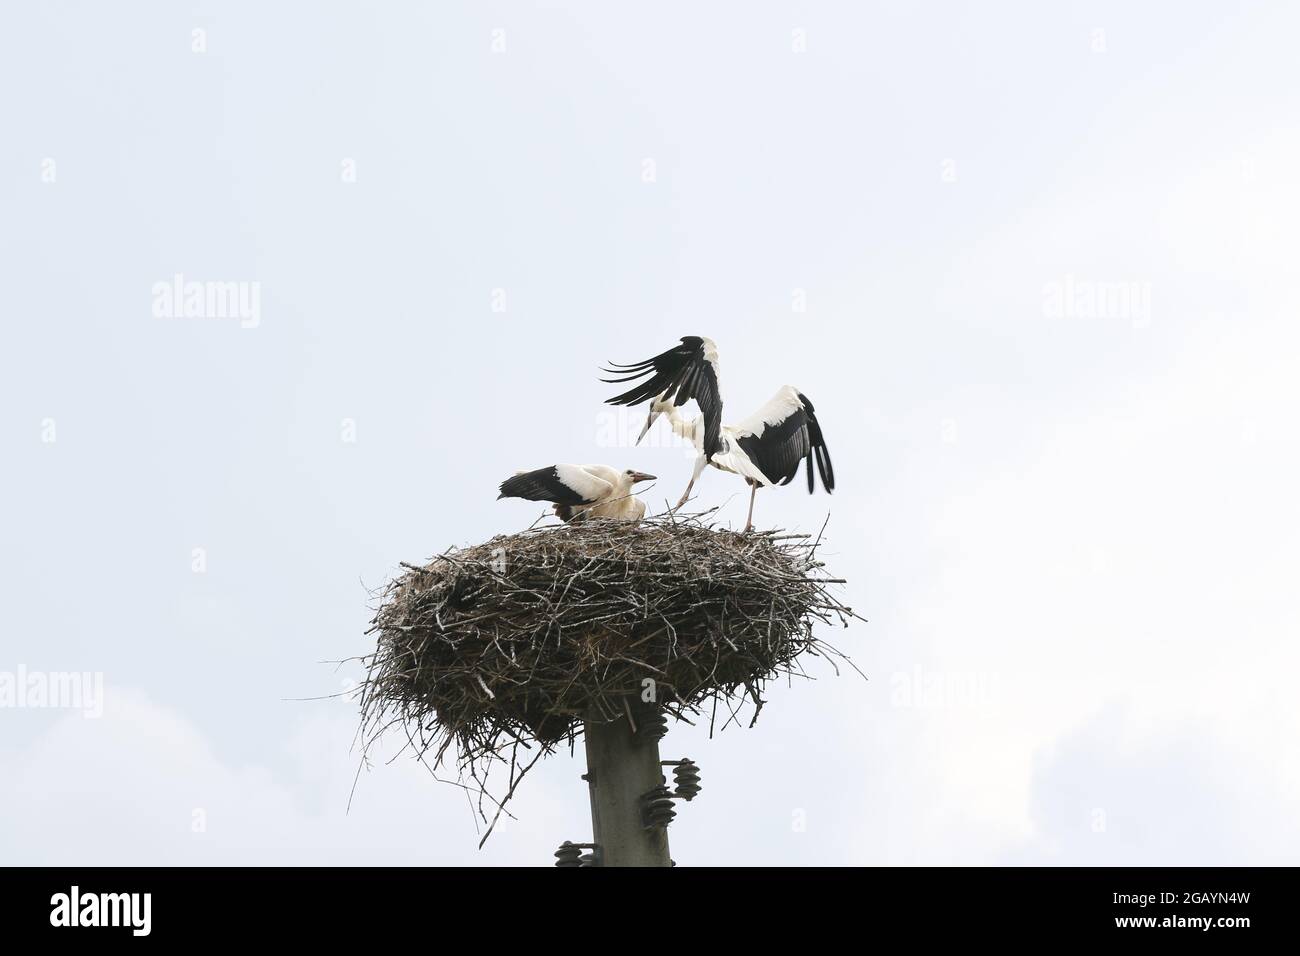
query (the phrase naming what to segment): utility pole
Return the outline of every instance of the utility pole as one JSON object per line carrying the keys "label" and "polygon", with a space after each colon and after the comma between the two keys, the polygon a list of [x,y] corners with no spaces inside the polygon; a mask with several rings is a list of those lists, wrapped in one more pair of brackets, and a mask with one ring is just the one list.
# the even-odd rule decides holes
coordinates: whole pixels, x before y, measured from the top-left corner
{"label": "utility pole", "polygon": [[[588,784],[593,826],[593,844],[564,843],[556,854],[557,866],[671,867],[667,830],[675,815],[674,800],[690,800],[700,791],[698,767],[690,760],[661,761],[658,743],[667,731],[665,715],[657,707],[637,709],[635,715],[608,722],[588,718],[583,725],[588,770],[584,777]],[[675,790],[667,787],[663,767],[674,766]]]}
{"label": "utility pole", "polygon": [[586,777],[589,786],[596,862],[602,866],[667,867],[671,865],[666,825],[646,828],[642,798],[664,784],[657,738],[645,732],[650,725],[633,730],[628,719],[607,723],[586,722],[584,730],[588,771]]}

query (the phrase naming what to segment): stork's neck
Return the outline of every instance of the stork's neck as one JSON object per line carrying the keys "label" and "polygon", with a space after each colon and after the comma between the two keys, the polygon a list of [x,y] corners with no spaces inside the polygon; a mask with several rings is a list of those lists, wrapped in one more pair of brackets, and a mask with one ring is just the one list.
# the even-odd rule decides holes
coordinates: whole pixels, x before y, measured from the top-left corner
{"label": "stork's neck", "polygon": [[676,405],[670,402],[665,401],[660,403],[660,408],[667,418],[674,433],[687,440],[694,442],[698,425],[702,419],[701,415],[689,420],[681,415]]}
{"label": "stork's neck", "polygon": [[674,405],[668,411],[668,424],[672,426],[672,431],[696,447],[702,447],[705,440],[703,425],[706,416],[698,415],[692,419],[684,418]]}
{"label": "stork's neck", "polygon": [[671,425],[674,432],[686,440],[698,446],[702,443],[701,430],[702,418],[697,417],[688,421],[679,416],[671,420]]}

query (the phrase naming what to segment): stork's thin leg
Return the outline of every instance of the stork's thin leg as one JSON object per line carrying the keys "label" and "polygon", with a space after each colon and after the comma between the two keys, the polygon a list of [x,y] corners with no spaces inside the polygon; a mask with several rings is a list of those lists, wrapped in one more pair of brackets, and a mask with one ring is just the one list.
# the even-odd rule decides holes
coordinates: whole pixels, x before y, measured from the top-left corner
{"label": "stork's thin leg", "polygon": [[695,484],[708,462],[707,458],[701,454],[697,459],[690,481],[686,489],[681,498],[673,508],[673,511],[680,509],[688,500]]}
{"label": "stork's thin leg", "polygon": [[749,533],[752,529],[752,517],[755,498],[758,487],[757,483],[751,483],[751,499],[748,512],[746,525],[742,533]]}
{"label": "stork's thin leg", "polygon": [[673,509],[674,511],[681,508],[686,503],[689,498],[695,482],[695,477],[692,477],[685,491]]}

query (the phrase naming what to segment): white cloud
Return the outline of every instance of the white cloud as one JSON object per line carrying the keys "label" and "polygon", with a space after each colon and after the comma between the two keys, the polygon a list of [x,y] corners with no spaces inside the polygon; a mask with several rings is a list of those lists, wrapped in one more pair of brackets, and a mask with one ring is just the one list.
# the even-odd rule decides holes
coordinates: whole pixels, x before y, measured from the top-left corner
{"label": "white cloud", "polygon": [[0,845],[6,846],[5,861],[16,864],[64,865],[404,863],[479,865],[495,863],[546,865],[555,847],[575,832],[553,800],[543,774],[512,811],[526,810],[523,827],[504,820],[483,851],[476,850],[478,835],[463,790],[433,781],[425,768],[404,757],[361,776],[351,813],[345,811],[357,763],[348,750],[356,718],[336,712],[295,720],[286,747],[288,772],[221,758],[195,726],[134,690],[108,687],[106,714],[96,721],[66,714],[27,746],[5,753],[0,768]]}
{"label": "white cloud", "polygon": [[[1300,534],[1291,486],[1300,461],[1294,426],[1278,411],[1293,387],[1285,355],[1297,354],[1295,332],[1274,353],[1254,351],[1228,333],[1202,337],[1164,374],[1135,391],[1104,387],[1037,453],[1009,463],[945,506],[931,530],[948,555],[937,571],[942,586],[916,599],[912,635],[918,650],[941,673],[993,672],[999,692],[986,708],[943,708],[927,714],[923,733],[943,742],[927,754],[934,826],[920,852],[937,863],[975,837],[977,857],[988,861],[1009,846],[1027,858],[1074,862],[1105,859],[1127,862],[1261,861],[1300,855],[1300,843],[1279,837],[1298,794],[1293,742],[1300,734],[1300,717],[1290,703],[1300,652],[1295,636],[1300,600],[1288,584],[1300,576],[1294,544]],[[1061,828],[1088,822],[1077,814],[1076,800],[1095,800],[1162,835],[1097,842]],[[1254,418],[1269,425],[1243,449],[1237,423]],[[1099,718],[1123,701],[1124,718]]]}

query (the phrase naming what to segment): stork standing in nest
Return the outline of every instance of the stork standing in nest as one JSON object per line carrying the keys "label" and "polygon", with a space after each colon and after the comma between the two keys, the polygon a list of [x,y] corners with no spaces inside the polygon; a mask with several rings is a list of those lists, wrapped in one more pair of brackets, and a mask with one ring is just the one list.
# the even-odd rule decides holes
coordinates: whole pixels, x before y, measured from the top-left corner
{"label": "stork standing in nest", "polygon": [[[805,461],[809,494],[815,490],[814,462],[824,490],[834,492],[834,475],[829,452],[811,401],[794,386],[784,386],[750,417],[733,426],[721,425],[722,404],[718,384],[718,351],[712,339],[695,336],[682,337],[681,344],[642,362],[629,365],[612,364],[605,372],[619,377],[601,380],[613,384],[645,379],[626,392],[607,400],[607,404],[632,406],[649,400],[651,409],[637,442],[641,440],[660,415],[667,415],[673,431],[694,444],[699,454],[689,484],[675,508],[684,505],[706,464],[742,476],[752,489],[745,532],[752,530],[754,501],[759,487],[789,484],[797,474],[800,462]],[[677,408],[694,399],[702,414],[689,422],[680,415]]]}
{"label": "stork standing in nest", "polygon": [[501,483],[499,498],[514,497],[534,501],[546,501],[554,504],[557,516],[567,523],[589,517],[599,517],[638,521],[645,515],[646,505],[632,494],[633,486],[643,481],[654,480],[656,476],[629,469],[622,472],[602,464],[559,464],[530,471],[522,471]]}

